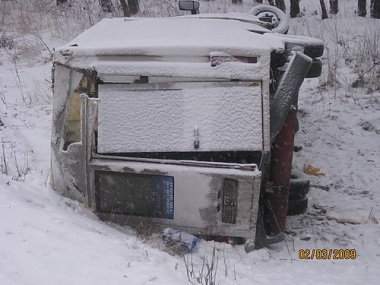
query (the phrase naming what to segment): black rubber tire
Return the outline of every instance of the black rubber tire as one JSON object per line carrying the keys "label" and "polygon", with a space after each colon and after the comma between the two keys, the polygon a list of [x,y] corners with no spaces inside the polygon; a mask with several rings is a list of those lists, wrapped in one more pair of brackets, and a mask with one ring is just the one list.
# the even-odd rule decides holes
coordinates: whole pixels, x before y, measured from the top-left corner
{"label": "black rubber tire", "polygon": [[316,78],[320,76],[322,71],[322,61],[320,59],[316,59],[314,58],[311,66],[307,74],[306,73],[306,78]]}
{"label": "black rubber tire", "polygon": [[289,28],[289,21],[288,17],[283,11],[276,7],[267,5],[258,5],[249,10],[248,13],[255,16],[261,17],[265,17],[267,16],[272,17],[272,31],[276,32],[277,33],[285,34],[288,32]]}
{"label": "black rubber tire", "polygon": [[289,191],[289,201],[292,200],[298,200],[306,198],[307,194],[309,193],[310,187],[310,182],[305,174],[299,171],[293,170],[291,174],[291,177]]}
{"label": "black rubber tire", "polygon": [[288,206],[287,215],[290,216],[303,214],[307,212],[308,204],[308,198],[303,198],[305,199],[297,200],[289,200],[288,202]]}
{"label": "black rubber tire", "polygon": [[324,50],[324,45],[306,45],[304,48],[304,54],[312,58],[322,57]]}

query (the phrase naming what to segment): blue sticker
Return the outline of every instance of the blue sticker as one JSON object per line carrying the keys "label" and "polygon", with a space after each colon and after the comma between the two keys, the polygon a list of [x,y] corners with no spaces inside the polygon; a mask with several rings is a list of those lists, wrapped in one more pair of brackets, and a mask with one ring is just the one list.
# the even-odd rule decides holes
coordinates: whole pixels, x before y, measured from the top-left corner
{"label": "blue sticker", "polygon": [[153,201],[154,217],[159,217],[169,219],[174,219],[174,178],[170,176],[153,176],[152,179]]}

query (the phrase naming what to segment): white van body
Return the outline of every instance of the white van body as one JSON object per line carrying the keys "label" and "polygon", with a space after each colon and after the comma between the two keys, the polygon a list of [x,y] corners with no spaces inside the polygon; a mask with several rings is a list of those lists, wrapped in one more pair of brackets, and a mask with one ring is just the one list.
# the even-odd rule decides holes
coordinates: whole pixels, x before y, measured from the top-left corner
{"label": "white van body", "polygon": [[54,93],[52,147],[52,184],[56,191],[85,203],[97,212],[101,218],[136,226],[162,228],[168,225],[198,235],[238,237],[255,240],[262,172],[260,168],[268,158],[271,146],[270,127],[270,62],[272,53],[282,53],[286,50],[283,38],[264,28],[265,24],[253,16],[233,14],[166,18],[130,18],[105,19],[83,33],[66,45],[54,51]]}

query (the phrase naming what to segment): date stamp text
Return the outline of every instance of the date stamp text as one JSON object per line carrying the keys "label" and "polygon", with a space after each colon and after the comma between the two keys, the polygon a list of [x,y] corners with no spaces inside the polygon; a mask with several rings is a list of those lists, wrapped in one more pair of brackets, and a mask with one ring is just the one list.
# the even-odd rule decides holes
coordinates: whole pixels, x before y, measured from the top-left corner
{"label": "date stamp text", "polygon": [[355,249],[300,249],[298,255],[299,259],[306,260],[314,260],[312,259],[319,260],[352,260],[356,259],[357,255]]}

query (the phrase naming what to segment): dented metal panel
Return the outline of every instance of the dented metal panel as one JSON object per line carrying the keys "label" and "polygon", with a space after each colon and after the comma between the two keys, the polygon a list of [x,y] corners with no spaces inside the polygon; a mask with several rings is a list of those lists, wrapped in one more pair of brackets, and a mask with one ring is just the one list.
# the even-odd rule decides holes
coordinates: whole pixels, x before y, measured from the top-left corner
{"label": "dented metal panel", "polygon": [[[254,239],[261,177],[261,172],[257,170],[248,170],[212,167],[212,168],[181,165],[165,165],[136,162],[128,162],[129,169],[124,168],[125,162],[116,160],[109,160],[93,159],[90,166],[95,172],[96,210],[100,212],[102,216],[112,219],[127,215],[129,220],[141,225],[153,223],[187,229],[189,233],[204,235],[218,235],[244,237]],[[232,182],[235,187],[233,196],[234,201],[228,200],[231,195],[231,187],[225,185]],[[231,201],[233,205],[233,219],[225,219],[231,215]]]}
{"label": "dented metal panel", "polygon": [[[53,126],[52,147],[52,180],[55,188],[70,197],[86,203],[98,213],[100,217],[121,222],[126,219],[129,225],[139,227],[143,225],[172,226],[199,235],[242,237],[254,240],[257,220],[258,203],[261,180],[261,173],[255,164],[211,162],[213,161],[169,160],[142,158],[130,158],[123,156],[108,156],[98,153],[98,134],[100,123],[98,115],[98,108],[102,98],[90,98],[86,90],[81,93],[79,101],[73,101],[71,96],[76,96],[86,75],[81,80],[76,71],[71,80],[73,72],[63,67],[59,67],[57,75],[61,76],[65,75],[67,80],[72,86],[63,81],[56,83],[55,89],[65,99],[55,104],[54,116],[57,126]],[[261,108],[263,103],[259,85],[243,84],[257,103],[256,118],[257,122],[253,121],[254,125],[260,124],[263,114]],[[66,136],[66,129],[79,118],[80,128],[72,129],[79,133],[75,134],[76,139],[72,141],[73,135]],[[259,127],[256,149],[260,149],[264,142],[264,132]],[[226,84],[226,89],[235,84]],[[204,133],[200,133],[200,144]]]}
{"label": "dented metal panel", "polygon": [[[139,227],[143,225],[151,227],[153,222],[157,227],[172,226],[199,235],[242,237],[254,240],[257,220],[258,204],[261,180],[261,173],[253,163],[225,163],[208,161],[152,159],[148,158],[129,158],[125,155],[106,156],[99,152],[98,145],[101,122],[98,111],[102,98],[91,98],[90,96],[98,97],[97,93],[91,94],[91,84],[88,72],[79,73],[60,66],[55,73],[59,78],[55,83],[56,100],[54,111],[54,120],[52,140],[52,181],[55,189],[65,195],[85,203],[95,210],[101,217],[119,222],[128,221],[128,225]],[[248,118],[257,132],[251,136],[253,149],[261,150],[265,141],[269,140],[269,130],[262,130],[263,104],[262,92],[263,88],[260,84],[242,83],[217,83],[227,90],[234,86],[242,88],[255,103]],[[202,147],[204,133],[200,126],[197,139]],[[151,89],[150,84],[143,84],[139,88]],[[214,86],[212,82],[200,84]],[[240,99],[238,91],[234,99]],[[182,84],[171,85],[177,87]],[[232,148],[237,149],[235,144]]]}

